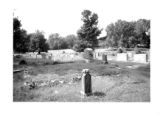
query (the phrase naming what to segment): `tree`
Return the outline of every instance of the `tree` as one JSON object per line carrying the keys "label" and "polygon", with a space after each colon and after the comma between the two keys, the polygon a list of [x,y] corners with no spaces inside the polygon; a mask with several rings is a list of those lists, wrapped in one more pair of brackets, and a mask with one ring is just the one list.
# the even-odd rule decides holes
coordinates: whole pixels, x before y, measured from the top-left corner
{"label": "tree", "polygon": [[48,52],[46,51],[50,48],[49,47],[43,34],[43,32],[40,32],[38,29],[36,32],[29,35],[30,37],[30,51],[34,51],[32,52],[36,51],[43,52]]}
{"label": "tree", "polygon": [[116,28],[114,24],[112,23],[108,25],[106,29],[107,35],[107,39],[106,39],[108,46],[113,47],[117,47],[118,46],[118,42],[119,38],[118,37],[116,34],[115,29],[116,31],[115,27]]}
{"label": "tree", "polygon": [[135,36],[135,31],[134,33],[135,27],[135,22],[130,22],[119,20],[114,24],[112,22],[111,24],[107,26],[106,30],[108,38],[107,36],[107,38],[110,43],[111,41],[111,46],[114,47],[124,47],[128,48],[130,47],[129,42],[129,37],[134,36]]}
{"label": "tree", "polygon": [[[99,45],[98,44],[97,36],[99,36],[102,30],[99,30],[97,26],[98,24],[98,15],[88,10],[84,10],[82,13],[82,18],[81,20],[83,21],[83,25],[81,27],[77,32],[78,37],[79,41],[78,43],[81,43],[79,46],[83,46],[83,48],[86,47],[93,48]],[[82,43],[84,43],[83,45],[82,45],[83,44]]]}
{"label": "tree", "polygon": [[73,50],[75,50],[77,52],[83,52],[86,47],[87,41],[85,41],[77,40],[74,46],[73,45]]}
{"label": "tree", "polygon": [[113,24],[113,23],[107,26],[106,30],[107,34],[107,40],[106,38],[107,44],[108,45],[114,47],[123,47],[128,48],[132,47],[132,48],[137,46],[139,44],[143,45],[144,47],[149,48],[150,46],[150,22],[149,20],[141,19],[137,21],[126,22],[128,21],[119,20]]}
{"label": "tree", "polygon": [[47,42],[49,45],[49,47],[51,50],[64,49],[68,48],[68,45],[64,38],[63,38],[57,33],[53,34],[52,33],[49,37],[48,41]]}
{"label": "tree", "polygon": [[15,31],[20,30],[21,26],[22,26],[21,21],[17,18],[13,18],[13,32],[17,32]]}
{"label": "tree", "polygon": [[67,44],[68,48],[72,49],[74,45],[78,39],[77,36],[76,36],[72,34],[71,35],[67,35],[65,38],[65,40]]}
{"label": "tree", "polygon": [[143,45],[148,48],[150,48],[150,33],[149,35],[146,33],[150,32],[150,20],[143,19],[139,19],[136,24],[135,29],[135,33],[136,31],[137,36],[139,39],[138,40],[139,44]]}
{"label": "tree", "polygon": [[58,49],[58,42],[57,44],[59,37],[60,37],[58,33],[53,34],[49,35],[49,37],[47,41],[47,42],[49,45],[49,49],[53,50],[54,49]]}
{"label": "tree", "polygon": [[14,52],[19,52],[24,53],[28,51],[29,49],[29,44],[30,40],[27,34],[27,31],[23,29],[21,29],[22,23],[21,25],[21,21],[17,18],[13,18],[13,46]]}
{"label": "tree", "polygon": [[135,48],[137,46],[138,42],[137,38],[134,36],[130,36],[132,37],[129,37],[128,43],[130,47],[131,48]]}

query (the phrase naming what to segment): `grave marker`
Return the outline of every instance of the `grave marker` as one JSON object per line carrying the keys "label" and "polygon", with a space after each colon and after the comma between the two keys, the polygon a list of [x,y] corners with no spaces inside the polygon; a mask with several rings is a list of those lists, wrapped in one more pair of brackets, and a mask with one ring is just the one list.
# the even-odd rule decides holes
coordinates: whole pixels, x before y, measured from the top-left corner
{"label": "grave marker", "polygon": [[102,55],[102,60],[104,64],[108,64],[107,55],[105,54]]}
{"label": "grave marker", "polygon": [[82,78],[82,87],[81,94],[85,96],[87,96],[91,95],[92,91],[92,83],[91,76],[89,72],[89,69],[83,69],[82,72],[83,73]]}

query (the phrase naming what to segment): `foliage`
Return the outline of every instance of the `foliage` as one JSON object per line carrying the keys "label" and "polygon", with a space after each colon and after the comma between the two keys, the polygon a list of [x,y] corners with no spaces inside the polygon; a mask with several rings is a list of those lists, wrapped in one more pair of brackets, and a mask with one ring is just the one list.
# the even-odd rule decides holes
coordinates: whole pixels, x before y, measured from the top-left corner
{"label": "foliage", "polygon": [[26,30],[22,29],[21,28],[22,25],[21,24],[20,20],[17,18],[13,18],[13,46],[14,52],[20,52],[24,53],[28,51],[29,49],[29,44],[30,40],[27,34]]}
{"label": "foliage", "polygon": [[47,51],[49,47],[43,34],[43,32],[40,32],[38,29],[36,32],[29,35],[30,39],[30,51],[33,51],[34,53],[34,51],[47,52]]}
{"label": "foliage", "polygon": [[129,47],[128,41],[128,37],[133,36],[134,34],[134,32],[135,22],[130,22],[119,20],[114,24],[113,23],[107,26],[106,30],[108,37],[109,38],[107,38],[109,42],[111,42],[110,46],[113,47],[127,47],[125,48]]}
{"label": "foliage", "polygon": [[142,52],[140,51],[142,50],[136,47],[134,49],[135,54],[141,54]]}
{"label": "foliage", "polygon": [[13,18],[13,31],[21,30],[20,29],[21,25],[22,27],[21,21],[17,18]]}
{"label": "foliage", "polygon": [[83,52],[86,47],[87,49],[87,44],[88,42],[87,41],[77,40],[73,48],[73,50],[75,50],[77,52]]}
{"label": "foliage", "polygon": [[[88,10],[84,10],[82,13],[82,18],[83,24],[79,30],[77,32],[77,36],[78,34],[79,41],[83,41],[83,45],[82,45],[83,47],[76,47],[82,49],[83,51],[84,49],[86,47],[93,48],[97,46],[98,44],[97,36],[99,36],[101,32],[101,30],[99,30],[97,26],[98,24],[98,15]],[[84,47],[84,44],[86,46]],[[81,46],[80,44],[79,46]]]}
{"label": "foliage", "polygon": [[85,49],[83,55],[84,58],[90,60],[94,59],[93,58],[93,51],[91,50]]}
{"label": "foliage", "polygon": [[53,50],[60,49],[64,49],[68,48],[68,45],[65,39],[61,37],[58,33],[54,33],[56,34],[51,34],[49,37],[48,41],[46,42],[49,44],[49,48]]}
{"label": "foliage", "polygon": [[78,39],[77,36],[76,36],[72,34],[71,35],[67,35],[65,38],[66,44],[67,42],[67,47],[70,49],[72,49],[74,45]]}
{"label": "foliage", "polygon": [[122,48],[118,48],[117,51],[117,53],[123,53],[123,49]]}
{"label": "foliage", "polygon": [[133,48],[137,46],[137,44],[141,44],[145,45],[146,48],[149,48],[150,46],[150,22],[149,20],[141,19],[137,21],[126,22],[128,21],[118,20],[118,21],[107,26],[106,30],[107,34],[106,45],[108,45],[110,47],[118,47]]}
{"label": "foliage", "polygon": [[147,33],[148,32],[150,31],[150,20],[140,19],[139,19],[136,24],[135,29],[135,31],[139,39],[139,44],[141,44],[145,45],[146,48],[150,48],[150,33],[148,36]]}

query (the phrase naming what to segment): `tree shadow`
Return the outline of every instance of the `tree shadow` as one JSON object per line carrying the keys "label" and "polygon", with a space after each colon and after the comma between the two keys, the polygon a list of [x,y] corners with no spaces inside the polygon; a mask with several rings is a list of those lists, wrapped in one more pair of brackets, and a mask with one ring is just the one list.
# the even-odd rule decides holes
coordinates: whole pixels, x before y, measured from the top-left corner
{"label": "tree shadow", "polygon": [[97,91],[92,93],[93,96],[102,97],[106,96],[106,94],[102,92]]}

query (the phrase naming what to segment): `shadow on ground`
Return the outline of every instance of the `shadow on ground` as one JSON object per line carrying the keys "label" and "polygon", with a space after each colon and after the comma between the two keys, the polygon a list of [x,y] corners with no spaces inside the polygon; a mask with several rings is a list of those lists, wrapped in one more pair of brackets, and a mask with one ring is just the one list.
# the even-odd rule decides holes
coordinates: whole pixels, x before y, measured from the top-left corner
{"label": "shadow on ground", "polygon": [[102,97],[106,96],[106,94],[102,92],[97,91],[92,94],[93,96]]}

